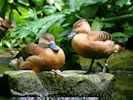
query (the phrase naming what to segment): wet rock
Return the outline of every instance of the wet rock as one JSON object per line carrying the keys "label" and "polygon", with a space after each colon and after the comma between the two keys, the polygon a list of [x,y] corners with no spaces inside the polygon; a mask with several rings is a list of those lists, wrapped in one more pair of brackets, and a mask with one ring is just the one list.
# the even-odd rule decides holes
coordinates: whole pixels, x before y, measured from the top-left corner
{"label": "wet rock", "polygon": [[[23,71],[6,71],[1,77],[3,80],[2,81],[3,85],[6,81],[6,84],[3,86],[3,90],[8,87],[7,91],[9,91],[8,94],[9,92],[11,96],[15,95],[16,96],[27,96],[27,95],[31,96],[35,95],[40,96],[62,96],[60,97],[67,96],[85,97],[88,96],[105,96],[103,97],[110,95],[114,92],[114,86],[115,80],[114,82],[114,77],[112,74],[106,73],[89,74],[85,74],[85,71],[77,70],[69,70],[61,72],[53,71],[44,71],[39,73],[35,73],[31,71],[25,71],[21,70]],[[8,85],[5,85],[7,84],[8,82]],[[1,84],[0,87],[1,88]]]}
{"label": "wet rock", "polygon": [[41,82],[40,81],[36,75],[37,74],[29,70],[24,70],[22,71],[5,71],[4,75],[3,73],[3,79],[5,79],[1,82],[6,83],[4,82],[8,83],[8,86],[4,86],[7,88],[8,87],[9,92],[7,93],[11,93],[6,95],[19,96],[37,96],[35,95],[39,96],[43,94],[45,95],[47,95],[43,93],[47,93],[44,89]]}
{"label": "wet rock", "polygon": [[113,89],[114,87],[114,76],[111,74],[107,73],[89,74],[85,74],[85,71],[69,70],[68,71],[64,71],[58,74],[54,73],[50,74],[52,73],[46,72],[42,72],[38,74],[39,77],[42,82],[43,86],[49,91],[49,95],[66,96],[99,96],[106,95],[107,91],[109,91]]}

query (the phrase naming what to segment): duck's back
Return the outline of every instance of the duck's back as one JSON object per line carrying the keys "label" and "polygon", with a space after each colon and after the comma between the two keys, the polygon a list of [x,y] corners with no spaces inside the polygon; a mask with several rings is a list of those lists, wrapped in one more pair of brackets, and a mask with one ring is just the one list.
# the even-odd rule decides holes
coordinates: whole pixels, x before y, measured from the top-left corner
{"label": "duck's back", "polygon": [[111,35],[107,32],[103,31],[92,31],[88,32],[90,37],[91,37],[92,40],[97,41],[101,41],[112,40],[112,39]]}
{"label": "duck's back", "polygon": [[25,61],[26,58],[32,55],[38,55],[41,51],[42,53],[42,48],[41,48],[36,44],[32,43],[30,44],[25,47],[17,54],[15,58],[17,58],[22,57]]}

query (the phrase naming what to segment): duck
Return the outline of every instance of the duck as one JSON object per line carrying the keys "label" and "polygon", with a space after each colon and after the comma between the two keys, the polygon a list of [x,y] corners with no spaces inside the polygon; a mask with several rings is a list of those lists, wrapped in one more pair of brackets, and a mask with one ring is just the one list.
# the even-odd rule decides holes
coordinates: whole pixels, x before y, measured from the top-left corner
{"label": "duck", "polygon": [[119,44],[115,44],[115,43],[112,39],[111,35],[107,32],[103,31],[95,31],[91,30],[90,24],[84,19],[81,19],[79,20],[73,24],[73,26],[72,30],[68,36],[68,38],[71,38],[72,39],[71,43],[72,47],[77,54],[83,57],[91,59],[91,63],[89,69],[88,68],[87,73],[90,73],[95,59],[98,59],[105,58],[104,66],[102,70],[104,72],[109,72],[108,67],[108,65],[109,57],[112,53],[121,51],[122,49],[122,48]]}
{"label": "duck", "polygon": [[47,33],[43,34],[40,38],[39,37],[38,44],[32,43],[29,44],[20,51],[15,57],[16,58],[12,60],[9,65],[14,66],[12,65],[16,65],[19,69],[23,70],[27,69],[29,70],[33,70],[35,72],[39,72],[45,70],[58,70],[62,67],[65,62],[65,54],[63,50],[58,46],[56,45],[54,36],[53,35],[49,33]]}

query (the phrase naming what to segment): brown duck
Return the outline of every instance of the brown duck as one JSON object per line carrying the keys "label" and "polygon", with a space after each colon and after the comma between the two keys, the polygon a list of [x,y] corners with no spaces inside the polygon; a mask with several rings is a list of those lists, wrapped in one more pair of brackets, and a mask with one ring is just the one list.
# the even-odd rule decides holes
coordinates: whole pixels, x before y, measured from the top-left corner
{"label": "brown duck", "polygon": [[[55,39],[51,34],[45,33],[45,34],[41,36],[38,42],[38,44],[36,44],[32,43],[28,45],[24,48],[17,54],[15,58],[16,58],[15,61],[17,58],[17,62],[16,64],[19,68],[20,69],[31,69],[36,72],[38,72],[44,70],[49,70],[56,69],[54,70],[60,69],[63,65],[65,61],[65,55],[63,51],[60,47],[55,44]],[[15,62],[11,61],[10,64],[10,65],[14,65],[13,63]]]}
{"label": "brown duck", "polygon": [[120,50],[121,50],[121,46],[118,46],[120,45],[113,43],[115,42],[111,40],[111,37],[109,33],[102,31],[92,31],[90,26],[88,22],[86,20],[82,19],[74,23],[73,27],[73,31],[70,33],[68,37],[71,38],[72,38],[72,43],[71,41],[73,49],[81,56],[83,56],[83,57],[92,59],[92,61],[88,71],[88,74],[91,70],[91,68],[94,62],[94,59],[106,58],[103,70],[103,72],[106,72],[107,70],[107,65],[108,67],[107,61],[108,63],[108,58],[112,53],[117,52]]}

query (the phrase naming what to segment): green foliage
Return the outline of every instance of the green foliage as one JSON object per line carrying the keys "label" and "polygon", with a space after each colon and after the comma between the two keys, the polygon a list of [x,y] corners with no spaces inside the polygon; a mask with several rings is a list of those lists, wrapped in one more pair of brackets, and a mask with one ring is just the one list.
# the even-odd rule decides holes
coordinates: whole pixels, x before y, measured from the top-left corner
{"label": "green foliage", "polygon": [[122,43],[127,41],[128,39],[128,35],[125,34],[120,32],[116,32],[112,34],[112,36],[117,43]]}
{"label": "green foliage", "polygon": [[15,10],[19,15],[23,15],[22,14],[21,12],[23,12],[19,10],[23,10],[18,8],[23,7],[27,8],[29,5],[27,2],[27,0],[1,0],[0,3],[1,7],[0,5],[0,18],[1,16],[4,20],[5,18],[5,17],[7,14],[8,12],[8,19],[10,24],[13,20],[13,10]]}
{"label": "green foliage", "polygon": [[115,4],[121,7],[123,7],[125,5],[130,5],[131,4],[130,0],[117,0]]}
{"label": "green foliage", "polygon": [[85,19],[90,23],[92,30],[103,30],[109,32],[113,37],[113,38],[117,43],[124,44],[126,43],[129,37],[133,36],[133,19],[132,21],[133,13],[133,3],[129,0],[17,0],[1,0],[0,3],[0,17],[6,16],[16,24],[16,26],[12,32],[7,33],[6,35],[1,41],[0,45],[2,46],[6,46],[10,48],[18,47],[22,48],[23,47],[27,44],[31,42],[35,42],[43,33],[48,32],[52,34],[56,37],[56,41],[60,47],[62,47],[65,52],[66,56],[66,62],[67,64],[71,64],[73,66],[79,66],[77,65],[72,63],[73,59],[79,59],[74,57],[76,55],[73,51],[70,45],[71,45],[70,40],[69,40],[65,37],[70,33],[73,23],[79,19]]}
{"label": "green foliage", "polygon": [[60,19],[64,17],[64,15],[62,14],[57,14],[59,15],[52,14],[54,15],[51,15],[47,17],[38,19],[39,20],[31,21],[26,23],[22,23],[17,26],[14,30],[14,31],[8,34],[1,40],[2,42],[2,43],[6,44],[9,48],[14,47],[21,47],[25,46],[26,43],[30,42],[34,42],[35,38],[37,40],[41,35],[42,34],[46,32],[50,26],[51,26]]}
{"label": "green foliage", "polygon": [[[14,29],[14,31],[7,34],[1,41],[2,45],[5,45],[10,48],[15,47],[22,47],[26,44],[30,42],[35,42],[41,35],[42,34],[46,32],[49,32],[53,34],[58,38],[56,39],[59,44],[61,44],[61,41],[64,40],[66,35],[68,35],[71,29],[71,25],[77,20],[77,17],[74,15],[78,14],[78,11],[80,11],[81,7],[86,7],[86,6],[100,2],[104,2],[107,0],[101,0],[99,1],[95,0],[91,1],[77,0],[70,0],[66,1],[58,0],[47,0],[46,2],[43,0],[30,0],[29,5],[35,8],[31,9],[32,8],[26,9],[21,6],[18,6],[17,8],[22,11],[23,12],[21,12],[23,16],[19,16],[14,10],[15,16],[17,16],[16,20],[18,24],[17,25]],[[11,0],[10,3],[14,3],[16,2]],[[34,4],[35,6],[32,5]],[[29,12],[29,16],[28,14]]]}
{"label": "green foliage", "polygon": [[96,21],[93,21],[91,26],[92,30],[95,30],[100,31],[102,29],[103,25],[101,22],[94,20]]}
{"label": "green foliage", "polygon": [[[113,38],[119,43],[123,43],[127,41],[128,37],[132,36],[133,35],[132,30],[133,32],[133,25],[130,23],[130,17],[133,17],[132,13],[133,11],[132,7],[132,3],[128,0],[114,0],[110,1],[106,0],[76,0],[28,0],[21,0],[18,2],[15,0],[7,0],[9,1],[4,0],[1,4],[0,8],[0,12],[4,13],[9,12],[9,14],[11,14],[9,8],[15,9],[13,11],[16,21],[17,25],[14,30],[13,32],[7,34],[1,41],[2,45],[6,45],[11,48],[12,47],[21,47],[25,46],[26,43],[33,42],[39,38],[42,33],[49,32],[55,35],[57,38],[59,45],[61,41],[65,39],[66,35],[70,32],[72,24],[77,20],[80,18],[84,18],[88,20],[91,25],[93,31],[94,30],[104,30],[109,32],[113,34]],[[121,33],[129,36],[123,36],[124,39],[120,40],[118,36],[119,35],[121,35]],[[7,9],[3,12],[2,10],[6,4],[7,5],[8,5]],[[128,18],[129,16],[129,19],[125,20],[121,19],[126,17]],[[20,12],[22,15],[21,17],[19,14]],[[13,5],[15,6],[10,6]],[[118,35],[115,34],[117,33]]]}

